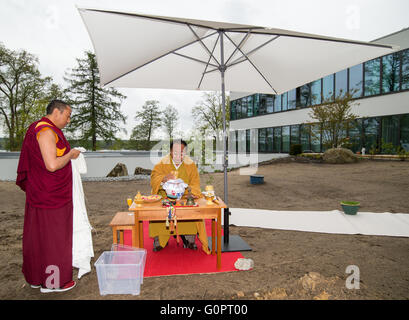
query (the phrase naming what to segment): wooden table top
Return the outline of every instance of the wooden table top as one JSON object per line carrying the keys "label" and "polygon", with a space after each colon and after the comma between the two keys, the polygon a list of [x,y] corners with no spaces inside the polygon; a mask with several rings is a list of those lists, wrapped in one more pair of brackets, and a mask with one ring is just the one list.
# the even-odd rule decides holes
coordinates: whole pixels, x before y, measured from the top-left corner
{"label": "wooden table top", "polygon": [[[199,204],[197,205],[199,206],[175,206],[176,210],[188,210],[197,209],[204,210],[208,209],[227,208],[226,204],[223,201],[223,200],[218,197],[217,198],[218,203],[213,202],[212,204],[208,205],[206,200],[203,198],[195,199],[195,203]],[[162,206],[162,200],[157,201],[149,203],[143,203],[140,208],[136,206],[135,202],[134,201],[130,207],[129,206],[129,211],[144,211],[161,210],[165,211],[166,209],[167,208]],[[186,199],[183,199],[184,202],[186,202]]]}
{"label": "wooden table top", "polygon": [[[134,212],[138,212],[141,219],[145,221],[145,213],[150,216],[148,220],[165,220],[167,207],[162,207],[162,200],[156,202],[150,203],[143,203],[141,207],[137,207],[135,203],[132,204],[128,212],[118,212],[111,221],[109,225],[112,226],[131,226],[135,224],[135,219]],[[178,217],[178,211],[181,215],[185,216],[184,219],[194,219],[197,214],[209,212],[209,214],[211,210],[213,213],[215,209],[227,208],[226,204],[218,197],[218,204],[213,203],[209,206],[204,198],[194,199],[198,206],[175,206],[176,210],[176,214]]]}

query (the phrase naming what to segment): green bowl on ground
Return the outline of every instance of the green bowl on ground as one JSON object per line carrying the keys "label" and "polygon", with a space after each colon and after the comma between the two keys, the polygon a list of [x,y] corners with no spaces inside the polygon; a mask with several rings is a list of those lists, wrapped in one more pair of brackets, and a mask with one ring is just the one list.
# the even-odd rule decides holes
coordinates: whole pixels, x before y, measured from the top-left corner
{"label": "green bowl on ground", "polygon": [[360,206],[360,202],[352,201],[342,201],[340,204],[345,214],[354,215],[356,215],[358,211]]}

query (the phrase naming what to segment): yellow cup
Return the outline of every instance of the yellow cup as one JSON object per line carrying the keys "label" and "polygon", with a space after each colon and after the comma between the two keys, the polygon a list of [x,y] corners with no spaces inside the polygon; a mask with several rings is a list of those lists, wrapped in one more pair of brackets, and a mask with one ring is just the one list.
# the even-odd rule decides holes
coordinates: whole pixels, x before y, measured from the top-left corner
{"label": "yellow cup", "polygon": [[131,198],[127,198],[127,203],[129,207],[132,205],[133,201],[133,199]]}

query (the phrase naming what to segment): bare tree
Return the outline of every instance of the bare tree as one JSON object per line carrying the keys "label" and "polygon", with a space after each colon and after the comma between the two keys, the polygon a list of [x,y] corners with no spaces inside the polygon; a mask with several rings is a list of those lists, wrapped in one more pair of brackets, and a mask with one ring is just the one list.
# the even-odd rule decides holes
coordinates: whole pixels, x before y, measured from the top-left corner
{"label": "bare tree", "polygon": [[[342,146],[347,141],[347,137],[345,134],[347,129],[348,123],[351,124],[358,117],[351,112],[351,106],[353,102],[353,92],[348,92],[344,94],[341,90],[337,97],[332,102],[331,99],[325,100],[322,105],[314,106],[310,110],[309,115],[315,125],[317,122],[321,124],[321,132],[323,144],[333,148]],[[315,133],[311,130],[312,138],[314,138]],[[354,102],[358,105],[359,103]]]}
{"label": "bare tree", "polygon": [[177,126],[179,118],[178,112],[177,109],[170,105],[168,105],[163,112],[162,117],[162,126],[170,140],[172,140],[175,134],[175,130]]}

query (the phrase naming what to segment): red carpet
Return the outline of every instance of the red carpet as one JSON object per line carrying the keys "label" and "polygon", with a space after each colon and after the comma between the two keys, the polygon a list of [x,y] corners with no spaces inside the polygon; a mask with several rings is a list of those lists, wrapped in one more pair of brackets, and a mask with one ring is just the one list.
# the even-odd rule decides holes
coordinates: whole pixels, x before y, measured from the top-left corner
{"label": "red carpet", "polygon": [[[148,222],[143,222],[144,234],[144,246],[147,251],[146,263],[145,266],[144,277],[162,276],[169,275],[197,274],[236,271],[234,264],[238,258],[244,258],[240,252],[222,252],[221,259],[221,270],[216,268],[217,255],[207,255],[202,251],[200,242],[197,238],[196,243],[199,250],[184,249],[181,239],[179,245],[174,237],[170,237],[168,244],[165,248],[158,252],[153,252],[153,239],[149,238],[148,229]],[[131,231],[124,230],[124,245],[132,246],[132,238]],[[206,226],[208,236],[211,236],[211,223],[208,219]]]}

